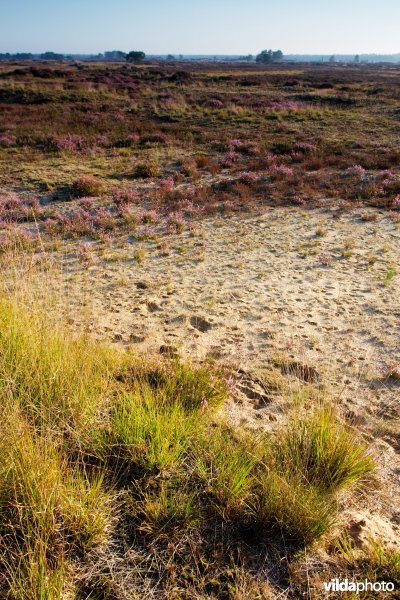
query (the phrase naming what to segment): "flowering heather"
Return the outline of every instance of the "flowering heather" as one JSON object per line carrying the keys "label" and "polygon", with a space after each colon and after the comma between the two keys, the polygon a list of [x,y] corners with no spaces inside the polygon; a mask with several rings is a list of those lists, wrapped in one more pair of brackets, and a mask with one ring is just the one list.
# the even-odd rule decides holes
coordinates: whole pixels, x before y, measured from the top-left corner
{"label": "flowering heather", "polygon": [[376,179],[379,181],[382,180],[383,182],[390,181],[397,178],[396,174],[391,170],[389,169],[387,169],[382,171],[377,175]]}
{"label": "flowering heather", "polygon": [[115,190],[113,193],[113,201],[117,207],[128,206],[139,201],[139,195],[137,191],[132,189],[128,189],[124,190]]}
{"label": "flowering heather", "polygon": [[15,145],[16,143],[16,137],[12,135],[8,134],[0,134],[0,147],[5,148],[11,147]]}
{"label": "flowering heather", "polygon": [[86,146],[85,140],[82,135],[70,134],[66,134],[66,135],[53,138],[52,143],[57,151],[62,152],[73,154],[77,154],[85,150]]}
{"label": "flowering heather", "polygon": [[78,259],[83,265],[87,267],[96,262],[96,256],[93,251],[90,242],[84,242],[77,248],[76,254]]}
{"label": "flowering heather", "polygon": [[349,176],[352,176],[357,177],[361,179],[365,176],[366,172],[366,171],[362,166],[357,164],[352,166],[347,169],[346,168],[345,174]]}
{"label": "flowering heather", "polygon": [[83,197],[79,199],[78,204],[79,207],[86,211],[90,211],[93,207],[93,198],[91,197]]}
{"label": "flowering heather", "polygon": [[121,123],[125,122],[126,118],[126,117],[125,113],[120,110],[119,110],[115,112],[114,115],[115,120]]}
{"label": "flowering heather", "polygon": [[242,147],[242,141],[238,139],[232,139],[228,141],[228,149],[234,151]]}
{"label": "flowering heather", "polygon": [[32,220],[41,218],[42,209],[38,201],[34,199],[23,200],[14,193],[4,195],[0,195],[0,216],[3,227],[10,223]]}
{"label": "flowering heather", "polygon": [[215,98],[212,98],[204,102],[205,105],[211,108],[219,109],[224,107],[224,103],[220,100]]}
{"label": "flowering heather", "polygon": [[286,165],[280,164],[281,165],[272,164],[269,168],[270,172],[275,173],[286,175],[290,176],[294,174],[294,169]]}
{"label": "flowering heather", "polygon": [[85,236],[98,237],[98,233],[103,233],[111,231],[115,228],[116,224],[115,216],[107,209],[103,207],[97,210],[90,211],[80,207],[75,210],[65,213],[58,212],[44,221],[43,226],[44,231],[52,235],[57,234],[61,234],[67,237],[76,237]]}
{"label": "flowering heather", "polygon": [[251,185],[257,182],[258,180],[257,174],[253,172],[246,171],[244,172],[240,173],[238,181],[242,184],[247,185]]}
{"label": "flowering heather", "polygon": [[168,138],[169,137],[164,134],[146,134],[148,135],[141,136],[139,140],[139,143],[143,146],[150,146],[154,144],[160,144],[164,145],[168,143]]}
{"label": "flowering heather", "polygon": [[166,178],[160,179],[159,184],[160,189],[167,191],[171,191],[174,189],[175,185],[174,179],[172,177],[168,177]]}
{"label": "flowering heather", "polygon": [[238,152],[244,154],[257,156],[260,152],[260,148],[255,142],[247,140],[232,139],[228,141],[228,152]]}
{"label": "flowering heather", "polygon": [[148,210],[137,214],[137,216],[138,220],[145,224],[157,223],[159,219],[157,212],[154,210]]}
{"label": "flowering heather", "polygon": [[269,162],[272,163],[274,163],[278,158],[276,155],[271,152],[266,152],[264,156],[264,159]]}
{"label": "flowering heather", "polygon": [[230,168],[233,164],[235,162],[239,159],[238,154],[232,150],[228,151],[221,160],[221,163],[220,163],[223,168]]}
{"label": "flowering heather", "polygon": [[96,213],[93,219],[93,224],[96,229],[106,231],[110,231],[114,229],[116,225],[115,219],[111,212],[105,208],[100,208]]}
{"label": "flowering heather", "polygon": [[325,251],[321,253],[318,258],[320,263],[325,266],[330,266],[332,263],[332,255],[327,251]]}
{"label": "flowering heather", "polygon": [[301,197],[297,195],[295,196],[294,196],[292,200],[295,205],[299,205],[301,206],[306,204],[306,201]]}
{"label": "flowering heather", "polygon": [[110,144],[108,136],[105,134],[101,134],[96,137],[95,144],[96,145],[100,147],[106,147]]}
{"label": "flowering heather", "polygon": [[151,239],[155,237],[156,233],[153,227],[150,226],[150,224],[146,224],[140,228],[137,232],[136,234],[137,238],[141,241],[147,239]]}
{"label": "flowering heather", "polygon": [[396,196],[393,200],[393,208],[398,209],[400,209],[400,196]]}
{"label": "flowering heather", "polygon": [[192,200],[188,199],[184,199],[181,204],[181,209],[188,215],[198,215],[203,211],[203,207],[194,204]]}
{"label": "flowering heather", "polygon": [[171,234],[180,233],[184,231],[185,222],[181,213],[177,212],[169,213],[167,220],[167,232]]}
{"label": "flowering heather", "polygon": [[7,195],[0,195],[0,211],[6,211],[19,209],[23,206],[23,202],[15,193],[11,193]]}

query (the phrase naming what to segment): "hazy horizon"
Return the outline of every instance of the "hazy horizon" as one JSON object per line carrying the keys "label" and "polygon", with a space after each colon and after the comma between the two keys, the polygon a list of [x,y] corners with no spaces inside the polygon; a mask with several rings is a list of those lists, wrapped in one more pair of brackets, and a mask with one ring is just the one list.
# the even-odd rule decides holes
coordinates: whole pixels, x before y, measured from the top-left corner
{"label": "hazy horizon", "polygon": [[88,0],[84,3],[74,0],[56,5],[49,0],[28,1],[17,0],[12,4],[0,0],[2,15],[0,26],[0,52],[27,52],[38,53],[49,51],[72,54],[91,54],[114,49],[125,51],[140,49],[150,54],[219,55],[238,55],[255,54],[265,48],[280,48],[286,54],[340,55],[359,54],[396,54],[400,52],[400,44],[397,40],[397,26],[400,16],[400,3],[395,0],[354,0],[351,4],[346,0],[338,0],[334,3],[309,0],[300,3],[295,0],[266,1],[250,0],[245,6],[236,0],[229,0],[195,2],[174,0],[168,3],[158,0],[148,3],[125,0],[118,0],[112,4],[105,0]]}

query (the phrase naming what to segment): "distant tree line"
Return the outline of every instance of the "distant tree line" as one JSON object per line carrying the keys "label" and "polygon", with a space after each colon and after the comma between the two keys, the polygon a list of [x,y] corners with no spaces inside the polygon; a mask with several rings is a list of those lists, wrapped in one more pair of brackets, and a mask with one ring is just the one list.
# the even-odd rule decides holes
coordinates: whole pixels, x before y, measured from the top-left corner
{"label": "distant tree line", "polygon": [[[134,63],[140,63],[147,57],[143,51],[132,51],[127,53],[117,50],[113,50],[87,57],[101,60],[121,62],[126,61]],[[8,61],[9,60],[34,60],[59,61],[65,58],[74,58],[73,55],[66,55],[49,51],[40,54],[24,53],[0,53],[0,60]]]}
{"label": "distant tree line", "polygon": [[0,53],[0,60],[54,60],[59,61],[66,57],[62,54],[52,52],[45,52],[41,54],[23,53]]}
{"label": "distant tree line", "polygon": [[274,51],[270,49],[266,50],[264,50],[259,53],[256,57],[256,62],[262,64],[269,64],[281,61],[283,58],[283,54],[281,50],[278,50]]}

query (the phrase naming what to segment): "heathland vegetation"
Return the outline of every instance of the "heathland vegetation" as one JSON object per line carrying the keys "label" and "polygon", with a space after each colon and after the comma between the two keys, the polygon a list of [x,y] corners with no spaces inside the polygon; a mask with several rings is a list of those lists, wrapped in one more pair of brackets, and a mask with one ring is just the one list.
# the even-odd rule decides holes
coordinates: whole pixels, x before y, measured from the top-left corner
{"label": "heathland vegetation", "polygon": [[[259,370],[224,360],[213,333],[224,310],[211,317],[180,313],[164,315],[165,327],[185,326],[195,340],[209,335],[211,341],[200,361],[170,342],[142,352],[145,336],[135,330],[128,337],[104,326],[97,338],[91,333],[100,312],[88,315],[75,307],[72,290],[82,286],[91,297],[105,296],[101,277],[107,282],[107,313],[145,319],[159,314],[181,279],[186,259],[192,272],[205,265],[207,234],[215,240],[212,269],[216,279],[232,243],[241,261],[275,230],[306,231],[301,241],[277,238],[276,261],[285,253],[305,264],[305,280],[316,270],[334,283],[337,270],[354,268],[368,284],[368,319],[389,318],[384,305],[398,281],[392,239],[399,234],[400,180],[397,132],[399,71],[395,68],[267,65],[192,64],[176,66],[91,63],[0,63],[0,258],[2,270],[0,308],[0,597],[18,600],[180,598],[229,598],[234,599],[323,597],[322,582],[337,576],[399,582],[400,557],[392,537],[383,528],[366,540],[343,522],[342,513],[349,508],[365,510],[372,502],[385,525],[397,523],[380,488],[395,497],[397,417],[393,408],[400,375],[397,361],[383,366],[379,377],[357,372],[377,400],[368,407],[350,391],[332,389],[305,356],[295,357],[266,345]],[[342,223],[356,209],[361,217],[349,226],[376,240],[386,236],[374,255],[358,254],[356,234],[327,248],[331,223]],[[159,262],[171,276],[158,295],[136,303],[135,297],[156,287],[152,277]],[[251,401],[260,412],[259,427],[250,428],[231,415]],[[235,278],[248,271],[251,295],[263,277],[262,271],[253,273],[248,262],[235,265]],[[228,302],[239,302],[238,315],[246,311],[247,290],[233,289]],[[241,245],[246,223],[257,231],[244,251]],[[218,289],[200,307],[214,314]],[[319,351],[319,340],[309,334],[305,342],[310,351]],[[290,310],[302,299],[284,291]],[[236,345],[238,327],[232,321],[229,334]],[[247,328],[256,328],[257,316],[249,314]],[[275,333],[265,329],[259,335],[269,342]],[[343,324],[349,336],[358,324],[353,322]],[[320,218],[319,227],[308,228],[314,214]],[[268,407],[279,402],[279,420]],[[84,279],[92,268],[99,268],[93,280]],[[129,307],[124,313],[119,300],[123,295]],[[372,341],[383,352],[384,342],[377,338]],[[372,311],[374,293],[381,303]],[[376,429],[367,429],[366,413]]]}

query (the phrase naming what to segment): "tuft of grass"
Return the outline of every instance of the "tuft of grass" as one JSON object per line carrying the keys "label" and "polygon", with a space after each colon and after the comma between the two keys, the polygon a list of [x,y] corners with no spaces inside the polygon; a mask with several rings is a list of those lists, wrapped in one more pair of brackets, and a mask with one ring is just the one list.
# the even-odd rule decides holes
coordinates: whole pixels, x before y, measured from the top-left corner
{"label": "tuft of grass", "polygon": [[194,463],[198,477],[204,482],[207,490],[213,497],[217,510],[226,518],[237,516],[244,517],[253,491],[255,480],[255,467],[257,459],[253,452],[255,442],[248,437],[237,437],[232,430],[219,428],[200,439],[194,450]]}
{"label": "tuft of grass", "polygon": [[34,431],[16,405],[8,404],[2,408],[2,422],[0,436],[0,503],[2,515],[1,532],[2,536],[0,564],[15,598],[61,598],[61,592],[68,583],[67,574],[71,561],[106,542],[108,538],[109,526],[112,521],[110,513],[112,494],[103,489],[101,477],[93,477],[91,481],[76,466],[72,469],[67,463],[55,440],[48,436],[44,437]]}
{"label": "tuft of grass", "polygon": [[134,256],[133,254],[134,261],[138,263],[139,264],[143,264],[146,258],[146,253],[145,249],[141,248],[139,248],[134,251]]}
{"label": "tuft of grass", "polygon": [[160,470],[170,468],[178,464],[183,458],[189,447],[191,438],[198,426],[198,414],[188,415],[178,400],[171,403],[166,402],[162,394],[158,394],[148,386],[143,386],[135,393],[126,394],[111,411],[110,424],[111,431],[106,443],[119,449],[127,459],[145,469],[151,470],[155,469]]}
{"label": "tuft of grass", "polygon": [[322,227],[318,227],[315,232],[315,235],[318,237],[325,237],[327,234],[327,229]]}
{"label": "tuft of grass", "polygon": [[134,511],[136,518],[140,521],[139,528],[140,532],[146,535],[158,540],[163,538],[170,539],[173,534],[193,528],[200,523],[200,517],[198,497],[196,490],[192,490],[184,481],[178,479],[167,482],[162,482],[159,487],[154,490],[147,490],[141,495],[141,499],[137,501],[134,507]]}
{"label": "tuft of grass", "polygon": [[310,543],[320,538],[334,523],[335,503],[329,495],[322,493],[312,485],[306,485],[300,476],[294,476],[291,472],[280,473],[278,469],[271,468],[260,477],[257,501],[254,508],[259,526],[264,533],[271,531],[278,531],[283,538],[293,542]]}
{"label": "tuft of grass", "polygon": [[136,166],[134,173],[134,177],[139,178],[152,178],[159,177],[160,173],[160,166],[155,162],[147,162],[145,163],[141,163]]}
{"label": "tuft of grass", "polygon": [[354,573],[360,573],[360,578],[362,577],[372,581],[384,580],[393,582],[397,588],[400,583],[400,552],[386,547],[376,540],[372,540],[361,550],[353,545],[347,536],[342,536],[337,542],[334,552],[338,557],[338,561],[341,567]]}
{"label": "tuft of grass", "polygon": [[111,410],[109,427],[110,431],[107,443],[117,447],[134,463],[145,469],[163,470],[177,465],[183,460],[190,446],[195,433],[199,432],[204,424],[207,409],[218,406],[226,396],[226,386],[208,370],[177,362],[154,365],[139,363],[129,369],[122,376],[126,387],[132,387],[131,391],[122,394]]}
{"label": "tuft of grass", "polygon": [[98,409],[102,394],[105,399],[117,356],[104,346],[97,344],[85,337],[73,338],[59,323],[53,322],[39,307],[1,299],[0,304],[0,394],[19,403],[23,410],[33,418],[38,425],[83,433]]}
{"label": "tuft of grass", "polygon": [[368,453],[365,445],[359,441],[358,436],[338,418],[333,407],[328,406],[318,409],[308,417],[294,420],[273,446],[273,451],[278,469],[282,472],[290,471],[304,482],[327,492],[334,491],[348,487],[357,482],[366,475],[374,470],[374,461]]}
{"label": "tuft of grass", "polygon": [[391,285],[393,280],[397,273],[397,270],[393,267],[392,267],[388,269],[383,279],[383,285],[387,287]]}
{"label": "tuft of grass", "polygon": [[374,469],[374,462],[368,454],[365,446],[345,424],[339,420],[333,408],[328,406],[317,409],[309,416],[295,417],[279,435],[275,440],[265,445],[263,449],[262,467],[259,477],[259,486],[254,508],[257,518],[264,527],[278,528],[285,537],[309,543],[322,536],[333,524],[336,510],[335,497],[338,491],[358,483]]}

